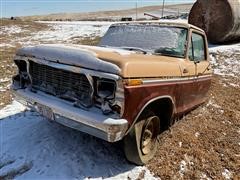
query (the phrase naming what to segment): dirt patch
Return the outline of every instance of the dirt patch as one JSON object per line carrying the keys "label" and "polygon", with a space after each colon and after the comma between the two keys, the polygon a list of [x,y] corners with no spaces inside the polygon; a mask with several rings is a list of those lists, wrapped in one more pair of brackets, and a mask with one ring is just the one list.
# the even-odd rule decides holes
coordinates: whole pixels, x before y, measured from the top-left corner
{"label": "dirt patch", "polygon": [[0,109],[11,102],[12,100],[12,96],[9,90],[10,89],[11,79],[11,78],[17,71],[16,67],[13,62],[13,58],[16,51],[16,48],[2,48],[0,51],[1,55],[0,53]]}

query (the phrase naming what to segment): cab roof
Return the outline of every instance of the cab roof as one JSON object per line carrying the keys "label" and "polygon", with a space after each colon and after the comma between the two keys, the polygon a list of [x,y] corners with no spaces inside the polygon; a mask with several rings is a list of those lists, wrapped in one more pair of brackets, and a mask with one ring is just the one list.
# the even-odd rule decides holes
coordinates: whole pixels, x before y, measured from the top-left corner
{"label": "cab roof", "polygon": [[203,32],[205,31],[193,25],[183,21],[173,21],[159,20],[155,20],[153,21],[133,21],[125,22],[115,23],[111,25],[113,26],[130,25],[152,25],[169,26],[180,27],[189,29],[193,29]]}

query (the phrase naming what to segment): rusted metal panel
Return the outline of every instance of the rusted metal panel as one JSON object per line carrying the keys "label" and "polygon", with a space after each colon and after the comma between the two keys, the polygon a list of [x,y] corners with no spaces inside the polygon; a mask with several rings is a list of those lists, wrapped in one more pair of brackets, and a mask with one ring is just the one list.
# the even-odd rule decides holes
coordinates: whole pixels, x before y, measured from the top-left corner
{"label": "rusted metal panel", "polygon": [[193,6],[190,12],[189,19],[189,23],[204,29],[208,37],[208,40],[213,43],[221,43],[236,42],[240,42],[240,0],[197,0],[197,1]]}
{"label": "rusted metal panel", "polygon": [[155,83],[142,85],[138,86],[125,86],[125,110],[123,116],[124,119],[127,119],[130,124],[132,124],[140,111],[142,113],[141,109],[144,108],[145,104],[158,97],[170,97],[173,101],[174,106],[175,110],[174,115],[175,117],[181,115],[204,102],[206,99],[206,95],[210,87],[211,83],[211,76],[199,76],[198,79],[193,78],[188,80],[182,81],[177,80],[169,82],[168,81],[164,82]]}

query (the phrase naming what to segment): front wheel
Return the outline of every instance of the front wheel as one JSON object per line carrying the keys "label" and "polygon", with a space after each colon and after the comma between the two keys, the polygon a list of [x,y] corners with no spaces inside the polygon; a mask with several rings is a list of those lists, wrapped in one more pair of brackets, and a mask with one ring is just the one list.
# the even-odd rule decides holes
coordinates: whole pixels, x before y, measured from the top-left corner
{"label": "front wheel", "polygon": [[126,158],[131,162],[140,165],[146,164],[150,159],[152,159],[156,152],[158,146],[157,137],[160,132],[160,119],[152,113],[146,113],[149,115],[147,115],[136,123],[132,129],[125,137],[123,141],[124,141],[124,150]]}

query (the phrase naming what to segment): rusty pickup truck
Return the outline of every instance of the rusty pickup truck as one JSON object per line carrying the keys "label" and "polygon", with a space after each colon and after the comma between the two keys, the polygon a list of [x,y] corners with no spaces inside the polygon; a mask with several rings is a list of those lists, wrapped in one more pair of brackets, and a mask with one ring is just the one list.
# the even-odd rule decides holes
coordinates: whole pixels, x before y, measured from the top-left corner
{"label": "rusty pickup truck", "polygon": [[192,25],[185,23],[154,21],[156,22],[133,22],[112,24],[97,46],[51,44],[23,47],[17,51],[14,61],[18,68],[18,74],[13,77],[12,91],[18,101],[35,110],[50,120],[92,135],[110,142],[123,141],[123,147],[126,157],[129,161],[139,165],[147,163],[154,155],[158,146],[157,138],[159,134],[170,127],[176,118],[181,116],[204,102],[211,83],[212,72],[209,62],[208,43],[204,31]]}

